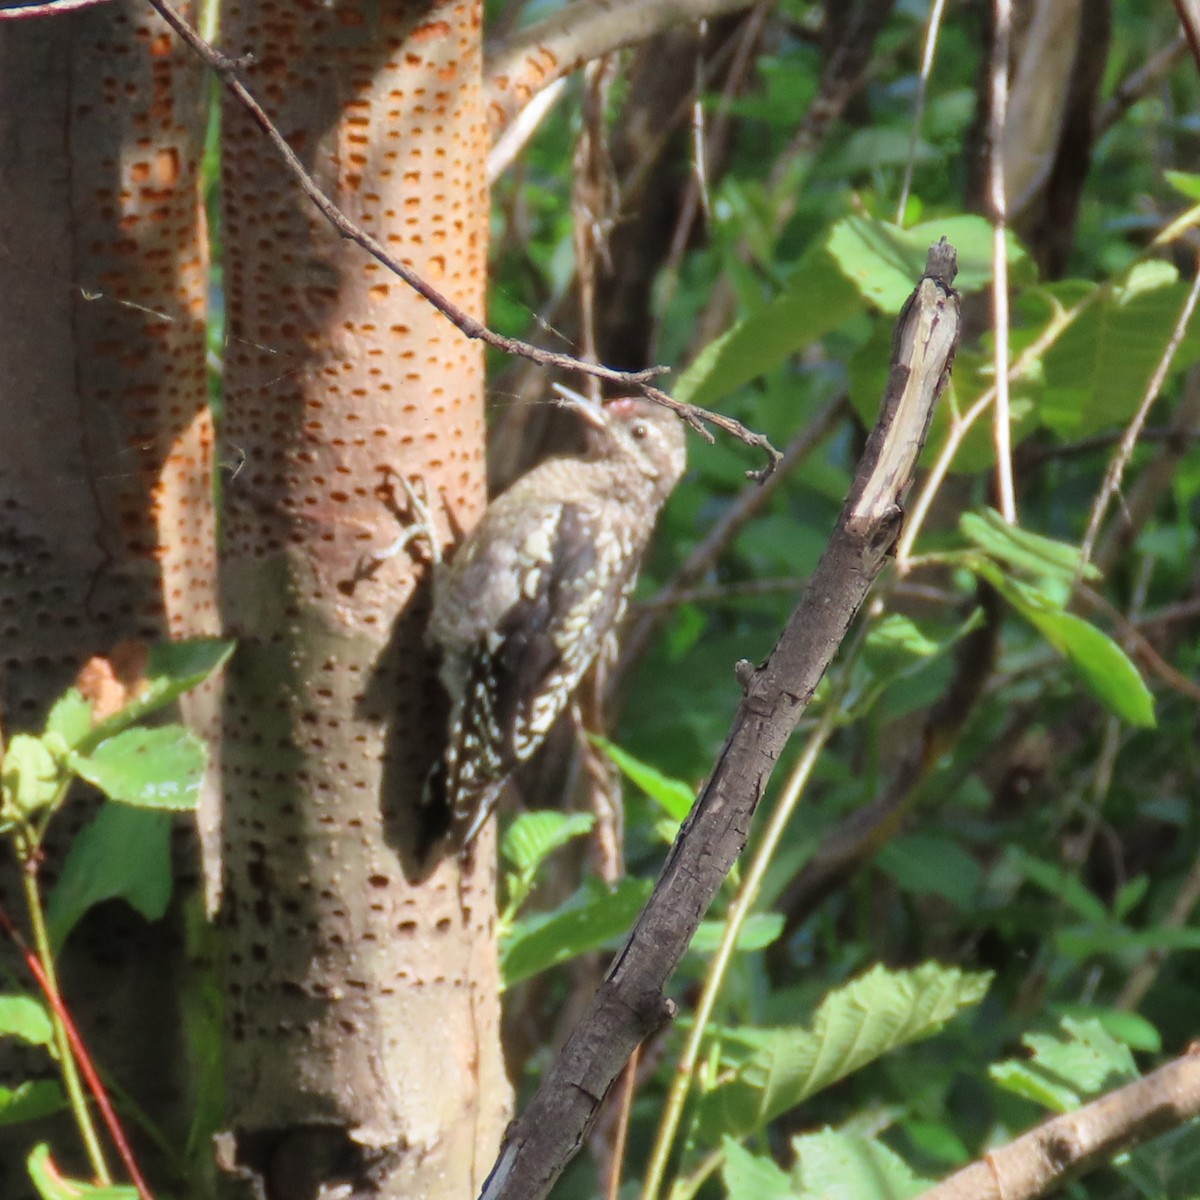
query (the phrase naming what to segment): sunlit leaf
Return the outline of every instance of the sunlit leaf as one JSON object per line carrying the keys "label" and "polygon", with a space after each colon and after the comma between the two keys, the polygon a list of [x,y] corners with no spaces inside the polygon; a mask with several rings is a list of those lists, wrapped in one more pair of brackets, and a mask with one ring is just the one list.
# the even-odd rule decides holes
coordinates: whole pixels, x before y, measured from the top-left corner
{"label": "sunlit leaf", "polygon": [[138,727],[127,729],[108,738],[86,754],[72,753],[69,759],[72,770],[115,800],[144,807],[178,810],[195,808],[205,767],[205,748],[197,737],[183,726],[170,725],[152,728]]}

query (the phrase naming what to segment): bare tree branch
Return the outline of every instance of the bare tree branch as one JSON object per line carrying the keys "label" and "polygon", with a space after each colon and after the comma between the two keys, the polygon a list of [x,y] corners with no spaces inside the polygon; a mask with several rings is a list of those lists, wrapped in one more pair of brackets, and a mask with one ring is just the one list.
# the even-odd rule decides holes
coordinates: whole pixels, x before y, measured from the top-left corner
{"label": "bare tree branch", "polygon": [[918,1200],[1034,1200],[1062,1187],[1067,1181],[1152,1138],[1200,1115],[1200,1045],[1193,1044],[1186,1054],[1146,1076],[1105,1095],[1075,1111],[1049,1120],[1005,1146],[995,1150],[923,1193]]}
{"label": "bare tree branch", "polygon": [[1200,71],[1200,0],[1175,0],[1175,6],[1185,35],[1190,47],[1198,69]]}
{"label": "bare tree branch", "polygon": [[771,947],[775,955],[782,954],[791,933],[801,926],[832,890],[847,880],[900,832],[921,797],[921,788],[945,755],[957,743],[994,667],[1001,623],[999,598],[988,585],[979,585],[978,599],[985,616],[981,624],[964,637],[957,650],[955,672],[944,693],[929,711],[926,721],[884,792],[870,804],[847,814],[823,836],[819,846],[781,895],[778,906],[785,919],[784,933]]}
{"label": "bare tree branch", "polygon": [[53,0],[53,2],[8,6],[0,7],[0,21],[27,19],[37,17],[58,15],[97,6],[109,2],[109,0]]}
{"label": "bare tree branch", "polygon": [[576,0],[547,19],[515,33],[511,38],[487,49],[485,64],[485,95],[489,124],[495,139],[539,91],[593,59],[653,37],[677,24],[695,22],[748,8],[754,0]]}
{"label": "bare tree branch", "polygon": [[950,284],[956,272],[954,249],[943,242],[930,250],[927,271],[900,316],[893,345],[893,361],[880,419],[871,435],[839,521],[802,602],[789,621],[770,657],[758,669],[741,662],[737,672],[745,693],[723,751],[669,853],[658,883],[590,1006],[520,1118],[510,1128],[482,1194],[485,1200],[541,1200],[581,1145],[605,1095],[635,1047],[673,1014],[664,990],[709,905],[745,844],[754,812],[779,757],[898,534],[906,495],[936,400],[947,382],[959,332],[959,302]]}
{"label": "bare tree branch", "polygon": [[1188,48],[1188,40],[1181,31],[1173,41],[1162,47],[1121,81],[1097,113],[1095,129],[1097,137],[1101,136],[1120,120],[1131,107],[1156,87],[1183,57]]}
{"label": "bare tree branch", "polygon": [[590,375],[635,392],[675,411],[688,425],[711,442],[712,436],[705,427],[706,422],[767,453],[770,462],[760,476],[768,475],[781,455],[768,440],[729,417],[675,400],[649,383],[669,370],[661,365],[634,372],[619,371],[548,350],[496,333],[441,294],[408,265],[391,255],[380,243],[343,213],[314,181],[269,116],[236,75],[241,63],[215,49],[163,0],[147,0],[184,41],[204,60],[265,133],[306,195],[341,235],[359,245],[437,309],[466,337],[541,364]]}

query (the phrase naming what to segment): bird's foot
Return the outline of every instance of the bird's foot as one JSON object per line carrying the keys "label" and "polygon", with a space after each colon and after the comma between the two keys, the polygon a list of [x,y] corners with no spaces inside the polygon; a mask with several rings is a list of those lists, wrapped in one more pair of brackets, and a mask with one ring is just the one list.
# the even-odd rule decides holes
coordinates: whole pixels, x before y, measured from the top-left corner
{"label": "bird's foot", "polygon": [[381,563],[423,543],[425,550],[425,558],[436,566],[442,562],[441,545],[433,518],[426,481],[421,477],[411,478],[401,475],[395,475],[406,501],[404,508],[396,504],[393,490],[389,485],[388,490],[391,495],[391,508],[397,520],[405,526],[401,534],[388,546],[371,554],[371,560],[376,564]]}

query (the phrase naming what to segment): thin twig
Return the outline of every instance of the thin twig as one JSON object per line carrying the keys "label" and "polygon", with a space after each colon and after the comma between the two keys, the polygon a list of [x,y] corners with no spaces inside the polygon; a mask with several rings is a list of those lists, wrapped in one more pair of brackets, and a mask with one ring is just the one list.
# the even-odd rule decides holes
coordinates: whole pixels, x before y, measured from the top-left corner
{"label": "thin twig", "polygon": [[1096,117],[1095,132],[1097,139],[1105,133],[1139,100],[1157,86],[1185,54],[1188,48],[1187,39],[1181,31],[1173,41],[1161,48],[1129,74],[1114,90],[1111,96],[1100,108]]}
{"label": "thin twig", "polygon": [[708,423],[767,453],[769,463],[752,477],[765,479],[781,456],[764,436],[754,433],[735,419],[675,400],[649,382],[669,371],[666,367],[656,366],[629,373],[587,362],[576,357],[546,350],[495,332],[440,293],[409,266],[389,253],[380,243],[343,213],[315,182],[268,115],[238,77],[237,72],[246,62],[228,57],[205,41],[165,0],[147,1],[218,77],[259,126],[309,199],[343,237],[359,245],[425,299],[469,339],[478,340],[507,354],[521,356],[539,364],[584,373],[634,391],[672,410],[709,442],[715,440],[705,427]]}
{"label": "thin twig", "polygon": [[928,86],[946,0],[934,0],[928,19],[916,94],[913,109],[912,124],[896,218],[896,224],[903,226],[914,172],[916,149],[925,107]]}
{"label": "thin twig", "polygon": [[1107,471],[1099,493],[1093,505],[1084,539],[1081,546],[1080,571],[1091,559],[1100,526],[1112,498],[1119,488],[1152,404],[1161,391],[1200,297],[1200,261],[1191,288],[1157,364],[1147,385],[1140,404],[1128,426]]}
{"label": "thin twig", "polygon": [[[710,569],[749,521],[767,505],[791,474],[834,429],[847,410],[847,398],[839,396],[827,404],[786,447],[770,480],[757,489],[745,489],[712,526],[702,541],[694,548],[674,575],[647,606],[661,610],[679,603],[681,595]],[[621,659],[616,672],[617,679],[640,656],[658,620],[654,613],[646,612],[622,639]]]}
{"label": "thin twig", "polygon": [[1198,69],[1200,71],[1200,4],[1195,0],[1175,0],[1175,6],[1182,27]]}
{"label": "thin twig", "polygon": [[611,1157],[611,1167],[606,1188],[606,1200],[619,1200],[621,1179],[634,1097],[636,1093],[638,1070],[641,1051],[639,1046],[632,1053],[619,1083],[619,1109]]}
{"label": "thin twig", "polygon": [[994,0],[994,29],[990,73],[991,102],[989,120],[989,184],[993,238],[993,273],[992,284],[996,397],[993,418],[993,435],[996,453],[998,511],[1009,524],[1017,521],[1012,463],[1011,422],[1008,381],[1009,359],[1009,311],[1007,241],[1006,234],[1008,215],[1004,150],[1008,103],[1012,12],[1011,0]]}
{"label": "thin twig", "polygon": [[643,1183],[642,1200],[657,1200],[661,1191],[667,1166],[704,1042],[710,1033],[713,1014],[742,930],[751,913],[788,824],[807,787],[821,753],[836,730],[840,717],[840,705],[836,700],[827,706],[788,778],[739,889],[726,915],[720,943],[709,962],[704,985],[692,1017],[691,1027],[672,1080]]}
{"label": "thin twig", "polygon": [[[995,399],[997,389],[994,385],[982,393],[965,413],[955,415],[934,463],[927,473],[918,497],[907,512],[904,529],[895,551],[897,569],[903,573],[907,568],[913,546],[937,494],[969,430]],[[1097,288],[1072,309],[1057,311],[1041,335],[1023,351],[1009,367],[1008,376],[1012,379],[1020,378],[1038,362],[1044,354],[1087,309],[1101,297],[1103,290]]]}
{"label": "thin twig", "polygon": [[1168,686],[1200,704],[1200,686],[1167,662],[1138,627],[1152,622],[1155,618],[1144,620],[1135,620],[1122,614],[1102,594],[1080,582],[1075,589],[1076,596],[1090,608],[1103,612],[1113,623],[1121,639],[1136,656]]}

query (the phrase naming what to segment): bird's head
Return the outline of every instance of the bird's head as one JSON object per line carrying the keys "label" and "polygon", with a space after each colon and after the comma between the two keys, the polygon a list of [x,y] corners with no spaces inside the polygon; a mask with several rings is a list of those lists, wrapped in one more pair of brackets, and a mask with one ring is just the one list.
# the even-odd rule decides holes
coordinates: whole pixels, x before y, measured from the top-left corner
{"label": "bird's head", "polygon": [[630,461],[640,476],[649,481],[656,499],[660,502],[667,497],[681,478],[686,465],[686,438],[683,422],[666,407],[640,397],[623,397],[598,405],[579,395],[556,385],[556,391],[588,424],[588,450],[593,457],[618,456]]}

